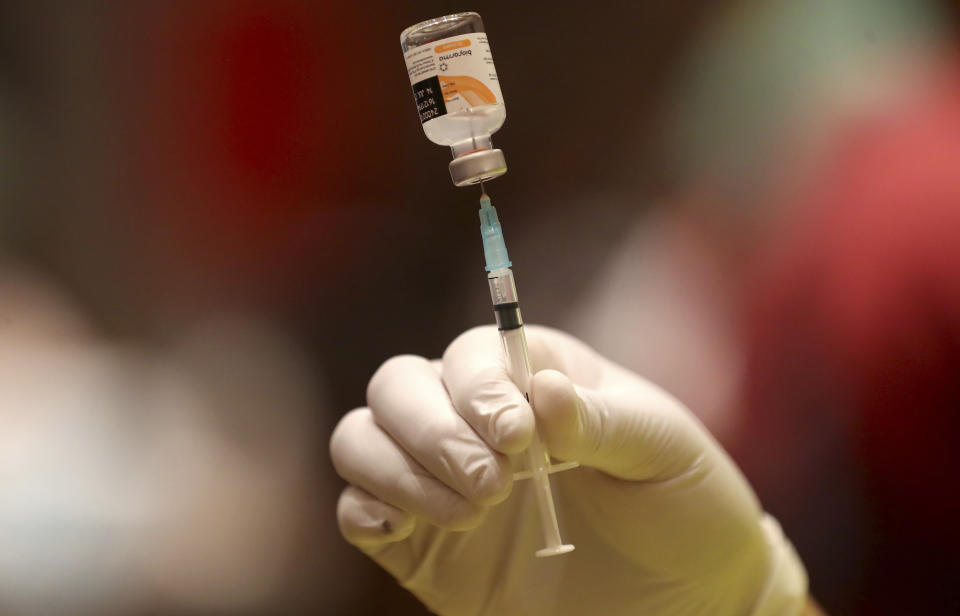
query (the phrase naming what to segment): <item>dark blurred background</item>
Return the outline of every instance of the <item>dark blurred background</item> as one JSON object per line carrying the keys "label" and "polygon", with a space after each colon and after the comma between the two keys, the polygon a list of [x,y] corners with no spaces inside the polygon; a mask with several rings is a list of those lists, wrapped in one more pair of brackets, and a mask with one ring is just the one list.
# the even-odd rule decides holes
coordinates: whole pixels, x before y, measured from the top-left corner
{"label": "dark blurred background", "polygon": [[[956,475],[936,457],[956,444],[957,318],[959,132],[953,3],[930,0],[690,1],[627,3],[339,3],[266,0],[112,3],[9,0],[0,4],[0,368],[0,521],[0,598],[3,613],[424,614],[407,592],[339,539],[333,510],[341,485],[329,465],[325,445],[337,418],[364,402],[365,382],[383,360],[401,352],[436,357],[461,330],[491,321],[477,226],[478,189],[453,187],[446,170],[450,152],[427,141],[417,120],[399,45],[400,30],[423,19],[463,10],[480,11],[489,35],[507,106],[507,122],[493,140],[505,153],[511,171],[488,186],[504,225],[528,320],[563,328],[679,395],[735,455],[806,561],[814,593],[833,613],[898,613],[906,597],[930,599],[925,613],[949,613],[957,603],[953,558]],[[939,441],[920,430],[902,443],[882,440],[902,423],[938,426]],[[919,474],[940,468],[939,478],[915,482],[912,451],[928,452]],[[893,563],[923,557],[926,572],[904,577]],[[898,533],[909,527],[943,528],[922,540]]]}

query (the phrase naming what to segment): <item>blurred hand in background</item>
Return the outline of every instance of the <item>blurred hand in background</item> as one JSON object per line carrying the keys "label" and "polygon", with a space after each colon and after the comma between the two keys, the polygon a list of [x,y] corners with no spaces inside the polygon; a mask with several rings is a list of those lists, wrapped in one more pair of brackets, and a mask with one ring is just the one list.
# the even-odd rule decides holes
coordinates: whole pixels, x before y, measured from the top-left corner
{"label": "blurred hand in background", "polygon": [[[317,549],[314,527],[329,482],[315,457],[316,409],[325,406],[315,371],[288,338],[260,321],[230,316],[197,325],[164,349],[113,343],[101,338],[58,288],[25,269],[0,265],[0,536],[0,604],[6,614],[127,614],[161,607],[174,613],[243,612],[288,602],[277,594],[290,588],[303,547]],[[327,596],[328,605],[337,605],[336,596]]]}

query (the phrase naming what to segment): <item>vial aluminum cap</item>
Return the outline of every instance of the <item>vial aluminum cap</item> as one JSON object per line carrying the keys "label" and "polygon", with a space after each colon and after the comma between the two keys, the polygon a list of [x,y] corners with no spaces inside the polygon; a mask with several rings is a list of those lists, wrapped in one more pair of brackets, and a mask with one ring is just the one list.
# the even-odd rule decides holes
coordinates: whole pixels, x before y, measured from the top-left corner
{"label": "vial aluminum cap", "polygon": [[490,149],[471,153],[459,157],[449,162],[449,169],[453,183],[457,186],[462,186],[474,184],[492,179],[504,174],[508,170],[503,153],[500,149]]}

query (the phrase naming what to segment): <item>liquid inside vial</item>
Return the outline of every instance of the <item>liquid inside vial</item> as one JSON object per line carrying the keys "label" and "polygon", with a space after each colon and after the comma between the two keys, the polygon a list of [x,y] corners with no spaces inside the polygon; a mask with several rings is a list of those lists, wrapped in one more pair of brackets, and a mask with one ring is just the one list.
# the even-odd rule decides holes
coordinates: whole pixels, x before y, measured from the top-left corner
{"label": "liquid inside vial", "polygon": [[489,147],[490,135],[499,129],[504,123],[506,115],[504,104],[491,104],[473,107],[468,111],[445,115],[423,125],[426,136],[435,144],[451,146],[460,145],[465,152]]}

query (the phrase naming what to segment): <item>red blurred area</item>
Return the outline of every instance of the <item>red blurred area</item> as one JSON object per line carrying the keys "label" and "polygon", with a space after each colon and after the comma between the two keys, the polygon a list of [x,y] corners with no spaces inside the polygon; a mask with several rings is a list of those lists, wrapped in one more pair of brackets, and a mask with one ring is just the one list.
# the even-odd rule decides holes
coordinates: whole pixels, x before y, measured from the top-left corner
{"label": "red blurred area", "polygon": [[[292,285],[307,262],[335,262],[342,256],[345,208],[355,193],[356,177],[340,171],[360,164],[360,147],[374,129],[364,120],[372,114],[360,71],[376,48],[358,43],[352,25],[360,17],[337,4],[319,3],[250,1],[205,3],[156,3],[147,10],[130,11],[126,35],[136,40],[128,63],[130,78],[120,96],[137,99],[131,119],[134,189],[149,202],[141,204],[157,232],[155,275],[171,277],[171,285],[192,279],[195,293],[213,278],[218,283],[240,287],[251,276],[272,292],[286,279]],[[171,256],[170,244],[178,246]]]}
{"label": "red blurred area", "polygon": [[[860,547],[838,533],[826,534],[818,540],[843,559],[845,550],[860,549],[861,588],[846,590],[861,614],[948,613],[957,606],[955,554],[960,547],[960,495],[955,488],[960,465],[956,450],[960,422],[960,74],[954,65],[897,112],[862,122],[846,135],[827,173],[798,196],[809,208],[772,253],[751,324],[755,342],[750,368],[751,439],[739,452],[751,477],[789,517],[816,517],[814,510],[833,507],[830,497],[839,475],[852,469],[830,468],[823,452],[839,447],[848,449],[862,488],[862,509],[852,508],[867,536]],[[825,515],[850,515],[838,506]]]}

